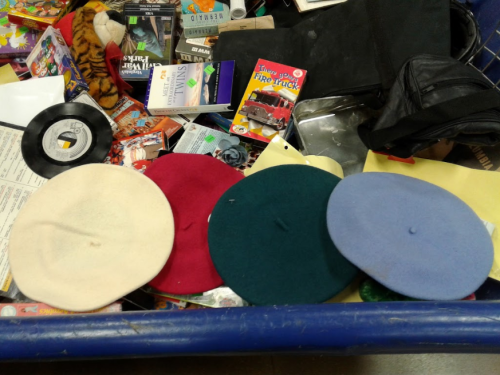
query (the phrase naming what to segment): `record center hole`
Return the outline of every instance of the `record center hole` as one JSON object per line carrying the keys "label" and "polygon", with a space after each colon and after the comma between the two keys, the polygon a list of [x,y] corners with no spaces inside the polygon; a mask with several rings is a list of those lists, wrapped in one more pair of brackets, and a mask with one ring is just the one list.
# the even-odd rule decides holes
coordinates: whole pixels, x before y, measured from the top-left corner
{"label": "record center hole", "polygon": [[73,147],[77,142],[77,134],[71,131],[67,131],[62,133],[58,136],[58,142],[57,142],[60,148],[65,149],[69,149]]}

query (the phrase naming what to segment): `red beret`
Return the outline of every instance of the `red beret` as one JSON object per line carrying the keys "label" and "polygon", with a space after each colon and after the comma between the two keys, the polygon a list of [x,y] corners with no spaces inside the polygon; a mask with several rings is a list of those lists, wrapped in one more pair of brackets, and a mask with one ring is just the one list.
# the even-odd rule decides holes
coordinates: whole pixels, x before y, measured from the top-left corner
{"label": "red beret", "polygon": [[188,294],[201,293],[224,284],[213,264],[209,253],[208,242],[208,221],[213,209],[221,196],[232,186],[243,179],[243,175],[233,168],[210,156],[191,154],[169,154],[158,159],[146,170],[145,175],[153,180],[161,189],[170,203],[174,216],[175,232],[174,243],[171,255],[164,268],[149,284],[160,291],[173,294]]}

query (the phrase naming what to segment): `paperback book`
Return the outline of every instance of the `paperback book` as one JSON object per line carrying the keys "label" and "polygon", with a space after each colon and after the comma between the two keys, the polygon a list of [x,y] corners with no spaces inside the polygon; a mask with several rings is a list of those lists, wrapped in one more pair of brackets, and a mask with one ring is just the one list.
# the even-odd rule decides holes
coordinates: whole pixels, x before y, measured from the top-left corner
{"label": "paperback book", "polygon": [[231,111],[231,96],[234,72],[234,61],[224,61],[222,62],[213,62],[186,64],[166,66],[157,66],[152,69],[146,96],[145,108],[152,115],[166,115],[188,113],[202,113]]}
{"label": "paperback book", "polygon": [[230,129],[231,133],[250,138],[257,141],[268,143],[278,134],[285,139],[288,125],[292,120],[291,115],[300,92],[304,83],[307,72],[304,70],[264,60],[259,59],[253,73]]}

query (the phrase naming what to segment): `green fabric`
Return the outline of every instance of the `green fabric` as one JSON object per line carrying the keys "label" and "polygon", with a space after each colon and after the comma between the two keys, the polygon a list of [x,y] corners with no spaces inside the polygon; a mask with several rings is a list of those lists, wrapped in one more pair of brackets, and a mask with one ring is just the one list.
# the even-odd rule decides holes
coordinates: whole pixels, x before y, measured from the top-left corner
{"label": "green fabric", "polygon": [[256,305],[271,305],[321,303],[341,292],[356,277],[357,269],[338,252],[328,233],[326,222],[327,203],[334,188],[340,181],[338,177],[314,167],[299,165],[287,165],[265,169],[246,178],[229,189],[218,202],[211,215],[209,227],[209,248],[215,267],[226,284],[245,300]]}
{"label": "green fabric", "polygon": [[365,302],[378,302],[401,301],[417,301],[417,300],[400,294],[392,291],[371,278],[369,278],[362,282],[359,288],[359,292],[361,299]]}

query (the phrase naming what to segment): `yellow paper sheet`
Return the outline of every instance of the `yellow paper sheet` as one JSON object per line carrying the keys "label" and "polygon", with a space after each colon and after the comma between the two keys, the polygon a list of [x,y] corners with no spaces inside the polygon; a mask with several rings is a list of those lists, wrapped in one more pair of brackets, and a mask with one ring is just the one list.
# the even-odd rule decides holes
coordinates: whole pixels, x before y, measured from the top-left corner
{"label": "yellow paper sheet", "polygon": [[479,217],[495,225],[495,229],[492,236],[495,254],[493,266],[489,276],[500,281],[500,238],[499,234],[500,226],[500,173],[489,171],[477,170],[442,162],[423,159],[414,158],[415,164],[410,164],[391,160],[385,155],[376,154],[369,151],[363,172],[387,172],[400,174],[420,179],[434,184],[452,193],[461,199],[472,208]]}
{"label": "yellow paper sheet", "polygon": [[323,156],[304,156],[281,137],[275,136],[256,161],[251,168],[245,170],[244,173],[246,177],[250,176],[252,174],[267,168],[282,165],[294,164],[309,165],[326,171],[335,175],[340,178],[344,177],[343,171],[341,165],[333,159]]}
{"label": "yellow paper sheet", "polygon": [[363,301],[360,296],[359,291],[360,285],[364,278],[367,278],[364,276],[358,276],[341,292],[339,294],[324,303],[351,303],[356,302],[358,303]]}
{"label": "yellow paper sheet", "polygon": [[19,82],[19,79],[10,64],[6,64],[6,65],[0,67],[0,85],[1,85],[9,83]]}

